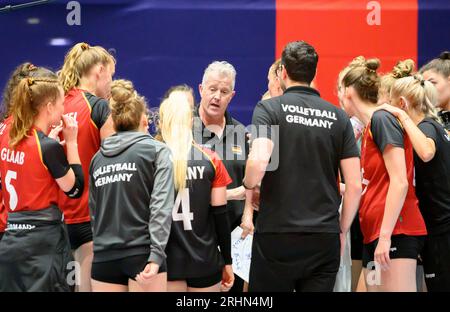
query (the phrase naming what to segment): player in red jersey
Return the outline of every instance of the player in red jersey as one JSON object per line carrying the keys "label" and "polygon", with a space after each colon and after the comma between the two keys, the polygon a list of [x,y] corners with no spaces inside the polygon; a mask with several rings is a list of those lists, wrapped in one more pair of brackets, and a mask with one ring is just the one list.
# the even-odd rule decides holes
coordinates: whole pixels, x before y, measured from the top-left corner
{"label": "player in red jersey", "polygon": [[101,140],[114,132],[107,99],[110,97],[112,77],[115,70],[115,60],[113,56],[100,46],[91,46],[86,43],[78,43],[66,54],[63,66],[59,74],[65,91],[64,113],[73,116],[78,123],[78,142],[81,162],[85,179],[85,191],[83,196],[77,200],[70,199],[60,196],[59,205],[63,210],[75,259],[81,266],[80,282],[77,291],[91,291],[90,279],[93,254],[92,233],[88,205],[88,170],[92,157],[99,150]]}
{"label": "player in red jersey", "polygon": [[[342,102],[345,107],[351,108],[357,118],[365,124],[361,153],[361,164],[363,176],[363,192],[361,200],[359,215],[364,238],[363,257],[363,263],[368,291],[416,291],[416,273],[417,257],[423,246],[426,230],[424,221],[419,210],[413,182],[414,169],[412,145],[397,119],[391,114],[383,110],[376,111],[380,81],[376,71],[379,66],[379,60],[371,59],[352,66],[342,78]],[[369,274],[375,263],[376,275]],[[371,279],[377,277],[380,272],[380,278]]]}
{"label": "player in red jersey", "polygon": [[160,105],[160,122],[162,138],[172,151],[174,167],[174,178],[175,188],[178,193],[175,202],[172,213],[173,220],[170,237],[166,248],[167,258],[168,291],[190,291],[194,292],[203,291],[217,291],[221,289],[231,289],[234,279],[232,268],[230,227],[227,212],[226,186],[232,182],[219,156],[212,151],[200,147],[193,142],[192,127],[192,108],[185,94],[173,94]]}
{"label": "player in red jersey", "polygon": [[[11,101],[13,92],[20,81],[22,79],[29,76],[31,72],[32,73],[36,71],[37,67],[31,63],[25,62],[16,67],[7,83],[3,93],[0,111],[0,136],[4,131],[4,130],[11,119],[9,117],[11,113]],[[6,228],[7,211],[4,206],[0,191],[0,240]]]}
{"label": "player in red jersey", "polygon": [[[2,195],[8,214],[8,226],[0,245],[0,291],[68,291],[67,266],[71,258],[70,248],[66,230],[62,220],[62,214],[57,205],[59,190],[63,191],[66,196],[73,198],[80,197],[83,191],[83,174],[81,169],[76,140],[77,136],[77,125],[74,119],[69,116],[63,116],[64,107],[63,89],[55,74],[40,67],[33,76],[21,80],[16,89],[11,104],[11,120],[4,128],[0,137],[0,174],[2,178]],[[63,133],[67,149],[67,159],[61,144],[47,136],[52,126],[60,123],[63,119]]]}

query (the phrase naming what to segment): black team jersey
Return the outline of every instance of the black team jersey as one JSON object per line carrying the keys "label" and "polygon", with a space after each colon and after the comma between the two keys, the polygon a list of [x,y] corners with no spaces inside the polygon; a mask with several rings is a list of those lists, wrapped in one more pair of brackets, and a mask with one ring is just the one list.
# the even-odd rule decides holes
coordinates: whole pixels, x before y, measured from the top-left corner
{"label": "black team jersey", "polygon": [[[266,172],[261,184],[260,207],[256,227],[256,232],[277,233],[299,232],[308,233],[340,233],[338,211],[341,199],[338,186],[338,169],[342,159],[359,156],[351,123],[344,111],[321,99],[317,91],[308,87],[297,86],[288,88],[282,96],[269,99],[258,103],[253,114],[253,125],[257,127],[256,132],[252,137],[271,137],[275,144],[274,149],[269,167],[274,166]],[[272,165],[278,162],[278,166]]]}
{"label": "black team jersey", "polygon": [[418,124],[419,129],[429,138],[435,142],[436,152],[434,158],[425,164],[415,153],[414,158],[416,178],[416,193],[419,200],[419,207],[424,218],[428,231],[429,235],[446,233],[450,231],[450,136],[441,125],[431,118],[426,118]]}
{"label": "black team jersey", "polygon": [[214,152],[193,144],[188,161],[187,178],[187,188],[178,191],[172,215],[172,226],[168,244],[166,249],[169,280],[180,280],[188,278],[202,277],[214,274],[221,270],[224,264],[224,260],[219,252],[212,209],[210,205],[212,188],[228,186],[231,180],[222,162]]}

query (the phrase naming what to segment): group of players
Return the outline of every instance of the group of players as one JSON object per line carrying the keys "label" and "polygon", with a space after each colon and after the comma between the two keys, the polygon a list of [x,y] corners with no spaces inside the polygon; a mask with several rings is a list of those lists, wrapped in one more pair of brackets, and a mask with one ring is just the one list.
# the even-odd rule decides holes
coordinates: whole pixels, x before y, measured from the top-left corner
{"label": "group of players", "polygon": [[[79,42],[69,50],[59,73],[28,63],[21,64],[13,73],[4,91],[0,143],[1,162],[0,245],[0,291],[71,291],[70,262],[75,259],[77,271],[76,290],[84,291],[228,291],[235,282],[232,266],[231,229],[240,223],[245,232],[253,232],[253,209],[260,206],[250,276],[250,290],[284,290],[277,285],[284,275],[273,274],[276,281],[271,281],[269,271],[278,269],[266,263],[263,244],[277,244],[276,237],[262,235],[268,233],[302,232],[302,225],[293,230],[284,230],[303,217],[303,207],[290,215],[288,202],[279,213],[271,206],[287,195],[301,207],[303,193],[297,194],[295,188],[270,195],[278,178],[254,170],[255,159],[268,161],[271,155],[257,155],[262,143],[273,137],[252,133],[252,152],[248,157],[248,134],[227,127],[239,125],[225,110],[234,94],[236,70],[228,62],[212,62],[205,71],[199,89],[203,101],[195,107],[193,90],[186,86],[169,89],[159,107],[158,135],[148,136],[149,114],[146,101],[128,80],[112,80],[117,60],[102,47]],[[362,258],[365,275],[374,259],[383,271],[383,286],[368,286],[368,290],[414,290],[417,258],[422,257],[428,290],[450,290],[450,152],[449,124],[450,96],[450,53],[446,52],[426,65],[416,75],[412,60],[400,62],[392,72],[381,76],[377,72],[379,60],[356,57],[338,76],[338,95],[343,111],[326,102],[318,104],[334,110],[327,118],[337,120],[335,128],[327,129],[342,134],[338,160],[352,159],[341,167],[344,180],[340,187],[345,202],[340,223],[336,219],[340,198],[309,214],[312,223],[304,227],[304,232],[347,233],[358,210],[363,238]],[[317,56],[307,45],[307,56],[302,55],[306,42],[294,42],[287,46],[281,59],[273,64],[268,73],[268,92],[255,110],[253,124],[284,127],[280,118],[289,102],[305,101],[292,97],[306,91],[310,97],[319,94],[310,86],[316,70]],[[334,283],[340,255],[321,255],[319,250],[327,247],[302,238],[297,245],[312,244],[314,256],[333,257],[327,278],[296,290],[328,290]],[[210,137],[231,139],[233,159],[209,145]],[[282,155],[278,174],[297,175],[293,170],[284,172]],[[354,133],[348,116],[365,131]],[[232,137],[243,134],[243,146],[234,144]],[[356,141],[362,136],[360,161]],[[259,205],[256,199],[260,185],[263,190]],[[328,190],[339,192],[339,183]],[[280,237],[280,246],[291,242]],[[289,95],[287,102],[274,102]],[[197,130],[203,139],[197,141]],[[317,159],[319,168],[324,159]],[[200,127],[194,125],[199,117]],[[334,240],[331,235],[325,244]]]}

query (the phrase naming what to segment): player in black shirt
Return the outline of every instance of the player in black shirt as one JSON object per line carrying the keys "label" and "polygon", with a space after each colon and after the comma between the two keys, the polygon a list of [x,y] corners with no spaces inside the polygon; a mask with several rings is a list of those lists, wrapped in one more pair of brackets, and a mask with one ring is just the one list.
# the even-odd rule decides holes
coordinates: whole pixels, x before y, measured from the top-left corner
{"label": "player in black shirt", "polygon": [[[342,110],[321,99],[318,92],[309,86],[315,75],[318,57],[313,47],[302,41],[289,43],[282,53],[282,62],[281,77],[287,88],[282,96],[259,102],[256,107],[253,116],[253,124],[256,128],[251,152],[247,164],[244,185],[247,189],[253,189],[262,179],[259,212],[253,244],[249,286],[249,291],[332,291],[340,261],[340,232],[342,244],[356,213],[361,192],[360,176],[358,152],[350,120]],[[346,187],[341,224],[339,220],[339,211],[340,200],[338,174],[339,166],[346,181]],[[243,225],[251,224],[251,215],[246,208],[243,218]]]}
{"label": "player in black shirt", "polygon": [[438,93],[438,99],[436,105],[439,111],[438,114],[446,130],[450,132],[450,51],[442,52],[438,58],[434,59],[425,65],[420,69],[420,73],[422,73],[424,78],[429,81],[435,86]]}
{"label": "player in black shirt", "polygon": [[219,291],[221,287],[228,289],[232,286],[234,279],[232,268],[231,249],[231,237],[228,219],[226,202],[226,187],[231,181],[223,164],[215,153],[200,146],[193,142],[191,129],[192,125],[192,110],[185,94],[180,93],[163,101],[160,107],[160,118],[161,134],[164,141],[171,148],[174,166],[175,188],[178,192],[172,212],[173,221],[170,238],[166,249],[168,269],[168,291]]}
{"label": "player in black shirt", "polygon": [[391,94],[391,104],[394,106],[386,105],[379,107],[393,113],[401,122],[413,145],[415,151],[414,156],[416,187],[416,192],[419,202],[419,206],[427,227],[428,234],[422,254],[427,287],[428,291],[450,291],[450,227],[450,136],[439,122],[433,107],[437,100],[436,90],[429,81],[424,81],[420,75],[400,79],[394,84]]}

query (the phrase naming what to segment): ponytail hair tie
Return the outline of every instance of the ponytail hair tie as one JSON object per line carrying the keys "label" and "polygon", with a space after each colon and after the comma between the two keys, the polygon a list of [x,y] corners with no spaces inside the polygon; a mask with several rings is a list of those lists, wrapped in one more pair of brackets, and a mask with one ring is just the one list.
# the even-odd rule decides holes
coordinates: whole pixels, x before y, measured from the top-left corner
{"label": "ponytail hair tie", "polygon": [[423,77],[416,75],[412,76],[414,77],[414,79],[418,81],[423,88],[425,85],[425,79],[424,81]]}
{"label": "ponytail hair tie", "polygon": [[90,48],[89,44],[83,42],[81,45],[81,49],[84,51],[89,49]]}
{"label": "ponytail hair tie", "polygon": [[445,51],[441,53],[439,57],[439,59],[444,60],[450,60],[450,53],[449,51]]}

